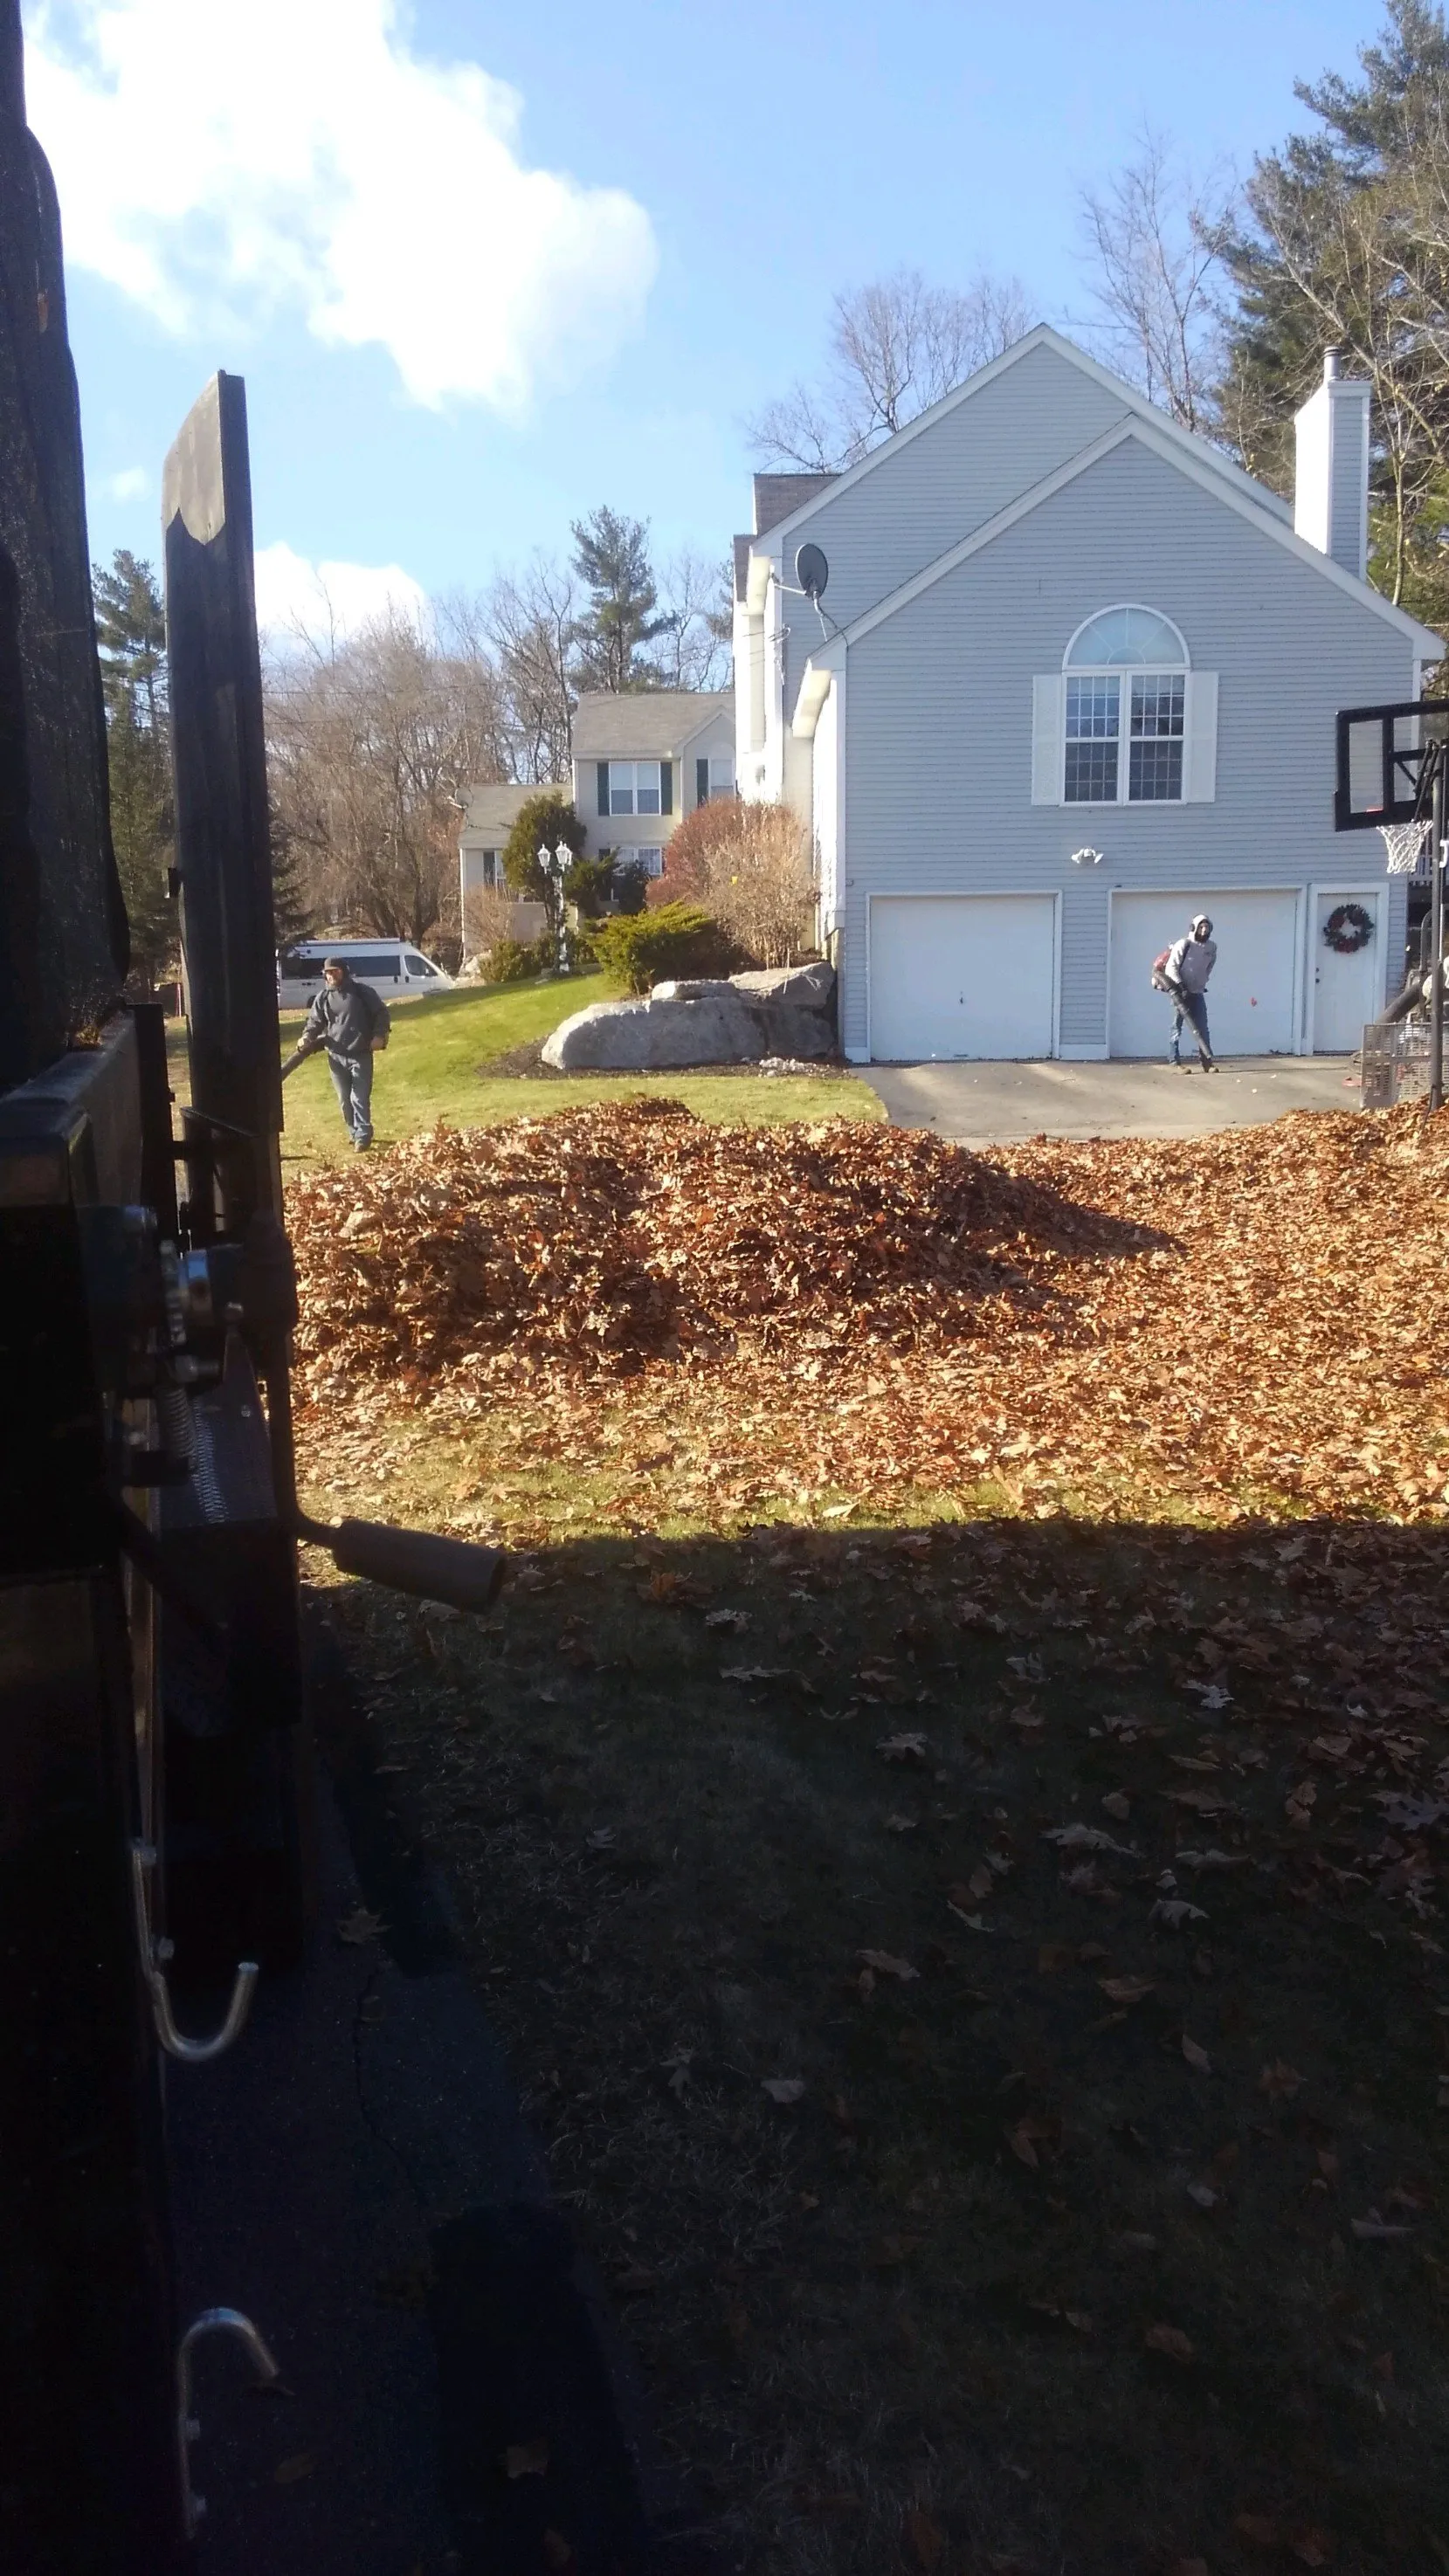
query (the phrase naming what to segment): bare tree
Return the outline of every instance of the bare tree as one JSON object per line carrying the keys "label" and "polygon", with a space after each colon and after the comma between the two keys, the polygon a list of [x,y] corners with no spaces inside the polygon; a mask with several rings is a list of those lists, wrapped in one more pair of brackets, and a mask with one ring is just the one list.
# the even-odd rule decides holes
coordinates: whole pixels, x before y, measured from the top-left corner
{"label": "bare tree", "polygon": [[708,690],[726,686],[729,678],[733,599],[733,568],[728,559],[717,561],[686,548],[665,565],[661,581],[661,601],[670,621],[669,630],[650,648],[664,687],[683,690]]}
{"label": "bare tree", "polygon": [[1027,332],[1035,316],[1022,283],[981,273],[963,290],[930,286],[919,270],[900,269],[881,281],[835,296],[825,377],[816,385],[799,384],[761,413],[750,427],[750,439],[763,463],[819,471],[842,470],[898,430]]}
{"label": "bare tree", "polygon": [[668,847],[664,876],[650,888],[650,902],[695,901],[707,910],[761,967],[784,966],[800,956],[811,944],[815,908],[811,837],[789,805],[722,798],[697,808],[683,819]]}
{"label": "bare tree", "polygon": [[419,941],[456,928],[459,816],[474,783],[503,775],[498,679],[466,616],[443,609],[418,624],[395,613],[350,637],[294,638],[291,650],[271,655],[267,676],[268,758],[277,814],[316,918],[334,926]]}
{"label": "bare tree", "polygon": [[1144,123],[1136,159],[1099,189],[1081,191],[1081,223],[1103,355],[1181,425],[1194,432],[1212,429],[1215,418],[1208,390],[1213,378],[1217,336],[1213,295],[1237,191],[1220,169],[1198,179],[1174,161],[1168,140]]}
{"label": "bare tree", "polygon": [[486,628],[497,662],[509,742],[507,773],[520,783],[544,785],[568,778],[572,759],[572,719],[576,696],[574,681],[575,637],[582,602],[577,580],[569,568],[536,553],[523,573],[498,577],[484,607]]}

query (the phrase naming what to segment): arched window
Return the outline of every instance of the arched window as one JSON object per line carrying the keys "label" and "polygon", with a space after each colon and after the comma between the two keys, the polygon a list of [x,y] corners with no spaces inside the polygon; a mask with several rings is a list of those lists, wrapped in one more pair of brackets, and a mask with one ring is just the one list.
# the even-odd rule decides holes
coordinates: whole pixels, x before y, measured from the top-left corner
{"label": "arched window", "polygon": [[1149,607],[1126,603],[1095,614],[1076,631],[1065,652],[1065,802],[1088,803],[1182,801],[1184,791],[1183,764],[1189,658],[1183,636],[1169,619]]}

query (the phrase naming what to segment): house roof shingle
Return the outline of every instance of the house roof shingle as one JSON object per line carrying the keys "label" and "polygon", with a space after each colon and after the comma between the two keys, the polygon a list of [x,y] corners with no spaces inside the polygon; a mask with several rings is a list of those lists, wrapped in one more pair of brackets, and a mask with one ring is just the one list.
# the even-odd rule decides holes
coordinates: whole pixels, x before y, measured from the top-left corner
{"label": "house roof shingle", "polygon": [[[502,847],[523,804],[534,795],[551,792],[548,786],[520,785],[504,783],[482,783],[471,788],[463,828],[464,837],[482,847]],[[571,796],[571,785],[561,781],[555,791],[567,798]]]}
{"label": "house roof shingle", "polygon": [[712,692],[641,691],[622,694],[602,693],[581,698],[574,716],[573,735],[575,759],[674,757],[712,716],[733,717],[733,690]]}

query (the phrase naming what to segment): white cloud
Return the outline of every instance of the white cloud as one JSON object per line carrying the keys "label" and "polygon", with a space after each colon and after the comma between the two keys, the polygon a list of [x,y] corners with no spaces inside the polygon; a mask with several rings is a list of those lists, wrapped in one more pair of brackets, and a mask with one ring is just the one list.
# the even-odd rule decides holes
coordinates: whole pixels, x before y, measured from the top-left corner
{"label": "white cloud", "polygon": [[143,497],[150,488],[151,479],[147,469],[141,466],[134,466],[114,473],[107,478],[105,487],[110,498],[122,503]]}
{"label": "white cloud", "polygon": [[628,194],[523,163],[518,94],[473,63],[426,63],[407,48],[397,0],[250,0],[239,12],[214,0],[39,0],[27,32],[29,117],[56,170],[69,261],[104,277],[176,334],[260,321],[279,307],[299,308],[325,344],[385,347],[411,397],[435,408],[452,396],[518,414],[536,391],[567,387],[639,329],[657,258],[648,215]]}
{"label": "white cloud", "polygon": [[279,541],[255,552],[255,582],[258,626],[263,635],[282,647],[300,634],[325,642],[330,633],[340,639],[394,613],[415,621],[427,610],[424,588],[399,565],[370,566],[344,561],[310,562]]}

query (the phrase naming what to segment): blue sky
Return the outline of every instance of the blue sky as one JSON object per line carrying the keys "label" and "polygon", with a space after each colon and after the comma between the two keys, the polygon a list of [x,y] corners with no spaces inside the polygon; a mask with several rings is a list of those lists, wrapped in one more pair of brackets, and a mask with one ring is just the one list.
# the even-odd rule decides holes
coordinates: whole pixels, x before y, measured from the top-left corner
{"label": "blue sky", "polygon": [[[1197,158],[1247,164],[1300,120],[1292,80],[1352,64],[1378,13],[1340,1],[1227,0],[1157,11],[1042,4],[1029,11],[906,0],[888,8],[754,0],[710,10],[577,0],[505,10],[470,0],[248,0],[28,0],[32,121],[58,169],[87,452],[93,554],[124,544],[155,556],[160,458],[195,392],[218,363],[248,379],[258,546],[343,567],[397,567],[424,590],[474,589],[534,548],[565,550],[569,520],[601,500],[649,519],[661,554],[686,544],[714,555],[748,518],[748,415],[820,359],[832,292],[906,263],[949,285],[984,267],[1019,274],[1042,314],[1067,326],[1087,308],[1077,251],[1076,193],[1129,155],[1144,115]],[[217,125],[222,63],[232,48],[247,58],[232,126]]]}

